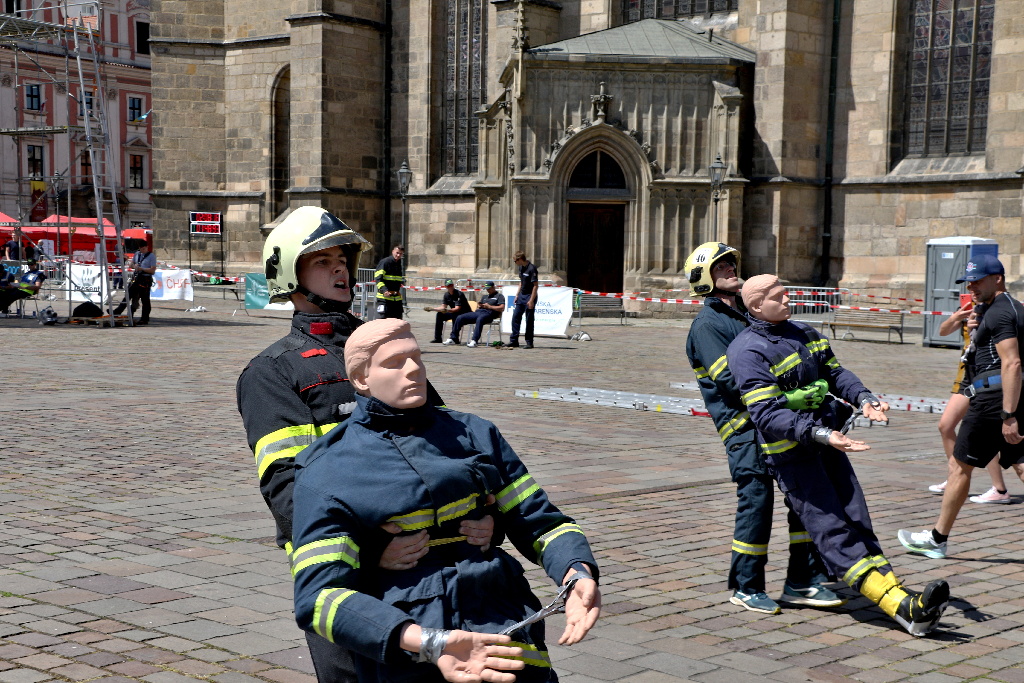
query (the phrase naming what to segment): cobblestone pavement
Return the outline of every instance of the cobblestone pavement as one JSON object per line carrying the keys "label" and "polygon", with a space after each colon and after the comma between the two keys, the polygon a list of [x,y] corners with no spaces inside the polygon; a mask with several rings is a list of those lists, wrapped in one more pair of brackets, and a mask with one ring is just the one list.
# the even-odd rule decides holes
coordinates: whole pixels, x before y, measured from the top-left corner
{"label": "cobblestone pavement", "polygon": [[[234,380],[248,359],[286,331],[284,316],[231,317],[233,302],[204,298],[208,313],[187,313],[166,303],[156,305],[151,327],[107,330],[0,320],[0,341],[4,348],[4,475],[0,490],[0,683],[101,680],[176,683],[187,681],[304,683],[313,680],[302,637],[291,617],[291,584],[283,554],[272,543],[272,523],[259,493],[234,401]],[[946,681],[977,680],[1024,682],[1024,601],[1019,590],[1024,550],[1019,521],[1024,484],[1009,480],[1014,506],[967,505],[954,531],[949,560],[929,560],[905,554],[895,539],[897,527],[924,528],[937,516],[939,499],[924,488],[945,476],[934,414],[896,413],[890,427],[857,430],[874,448],[853,457],[881,540],[900,577],[912,587],[942,576],[952,584],[954,599],[935,638],[912,639],[859,596],[835,610],[788,609],[779,617],[760,617],[728,604],[725,586],[735,500],[720,444],[710,419],[515,398],[515,388],[579,386],[692,396],[667,384],[691,379],[683,352],[687,321],[586,321],[592,342],[540,339],[534,351],[424,345],[430,377],[451,406],[494,419],[551,496],[583,524],[603,566],[604,616],[587,640],[573,648],[551,647],[554,663],[565,683],[777,680]],[[943,398],[957,362],[955,351],[866,341],[835,341],[837,356],[876,390]],[[783,506],[776,501],[777,529],[768,555],[770,591],[782,589],[786,546]],[[413,321],[422,342],[429,338],[430,315],[414,310]],[[538,571],[530,570],[533,585],[547,597],[553,591]],[[983,473],[972,488],[978,494],[989,486]]]}

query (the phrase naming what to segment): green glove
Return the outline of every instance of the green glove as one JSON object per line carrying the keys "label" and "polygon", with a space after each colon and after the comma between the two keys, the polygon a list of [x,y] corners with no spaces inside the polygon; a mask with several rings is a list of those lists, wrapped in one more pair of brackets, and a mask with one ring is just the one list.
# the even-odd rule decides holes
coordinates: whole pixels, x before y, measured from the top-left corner
{"label": "green glove", "polygon": [[828,393],[828,383],[824,380],[817,380],[809,385],[788,391],[783,393],[787,399],[787,408],[794,410],[813,410],[818,408]]}

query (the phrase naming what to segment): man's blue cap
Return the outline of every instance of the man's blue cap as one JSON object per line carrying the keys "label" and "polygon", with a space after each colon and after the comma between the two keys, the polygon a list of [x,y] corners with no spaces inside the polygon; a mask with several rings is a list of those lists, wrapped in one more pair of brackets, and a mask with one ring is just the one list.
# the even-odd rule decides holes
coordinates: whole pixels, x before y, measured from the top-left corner
{"label": "man's blue cap", "polygon": [[495,285],[494,281],[486,281],[485,284],[485,288],[493,288],[496,286]]}
{"label": "man's blue cap", "polygon": [[977,281],[989,275],[993,275],[997,274],[1002,275],[1005,273],[1004,268],[1000,261],[995,257],[989,254],[984,254],[969,260],[965,268],[965,275],[960,279],[956,280],[957,284]]}

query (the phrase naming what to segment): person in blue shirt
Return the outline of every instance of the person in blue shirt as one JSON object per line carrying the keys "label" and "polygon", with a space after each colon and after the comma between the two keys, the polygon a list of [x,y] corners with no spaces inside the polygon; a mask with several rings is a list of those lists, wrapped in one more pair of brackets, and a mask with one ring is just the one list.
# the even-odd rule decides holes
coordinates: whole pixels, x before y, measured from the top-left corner
{"label": "person in blue shirt", "polygon": [[[758,275],[744,282],[741,293],[752,323],[727,348],[728,364],[755,428],[759,446],[769,469],[803,523],[830,571],[872,601],[914,636],[923,636],[935,628],[949,601],[949,585],[942,579],[930,582],[921,593],[906,589],[896,576],[875,535],[865,497],[846,453],[870,449],[866,443],[849,438],[844,432],[856,406],[872,421],[887,422],[888,406],[868,390],[854,373],[842,367],[827,341],[808,325],[790,320],[789,298],[784,287],[775,275]],[[822,387],[822,393],[810,392],[808,387]]]}
{"label": "person in blue shirt", "polygon": [[514,255],[514,262],[518,268],[518,276],[520,280],[519,288],[514,301],[514,310],[511,325],[511,332],[508,346],[512,348],[519,347],[520,326],[524,317],[526,321],[524,337],[525,343],[523,349],[533,349],[535,308],[538,295],[539,281],[538,271],[535,265],[530,262],[523,251],[517,251]]}
{"label": "person in blue shirt", "polygon": [[467,347],[472,348],[478,345],[484,325],[488,324],[501,315],[505,308],[504,296],[496,290],[494,281],[486,281],[485,286],[485,291],[478,304],[477,310],[464,313],[458,316],[453,325],[450,338],[445,341],[445,345],[459,344],[459,334],[463,326],[470,324],[474,325],[474,330]]}
{"label": "person in blue shirt", "polygon": [[448,321],[454,321],[457,317],[470,311],[470,305],[464,293],[456,288],[454,279],[446,279],[444,283],[446,290],[443,296],[441,308],[427,307],[426,310],[436,312],[435,321],[435,331],[430,343],[442,343],[442,335],[444,323]]}
{"label": "person in blue shirt", "polygon": [[34,259],[27,262],[28,271],[22,274],[16,283],[12,282],[5,282],[5,286],[0,292],[0,311],[4,311],[15,302],[36,295],[47,277],[38,269],[38,264]]}
{"label": "person in blue shirt", "polygon": [[[426,374],[418,345],[406,321],[380,318],[353,330],[345,346],[346,373],[357,394],[352,416],[296,456],[292,562],[297,625],[353,650],[361,683],[459,681],[558,681],[545,648],[543,622],[522,623],[540,609],[518,562],[500,548],[471,545],[459,531],[460,521],[492,513],[520,554],[542,566],[554,583],[564,586],[566,625],[558,643],[570,645],[581,641],[599,617],[598,568],[581,527],[555,507],[493,424],[476,416],[428,405]],[[427,530],[429,551],[415,566],[399,573],[378,568],[374,553],[385,524],[397,524],[407,533]]]}
{"label": "person in blue shirt", "polygon": [[148,243],[143,243],[133,257],[132,262],[134,272],[128,288],[126,300],[122,301],[114,311],[114,315],[118,315],[123,312],[130,299],[132,315],[137,310],[141,301],[142,309],[140,319],[134,324],[139,325],[148,325],[150,321],[151,303],[150,296],[155,274],[157,270],[157,261],[155,255],[150,249]]}

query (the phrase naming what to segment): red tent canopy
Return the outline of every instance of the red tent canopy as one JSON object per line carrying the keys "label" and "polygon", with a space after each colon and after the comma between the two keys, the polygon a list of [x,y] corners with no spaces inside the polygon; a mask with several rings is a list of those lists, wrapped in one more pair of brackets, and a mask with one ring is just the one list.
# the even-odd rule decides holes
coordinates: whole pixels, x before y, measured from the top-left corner
{"label": "red tent canopy", "polygon": [[20,222],[14,218],[0,211],[0,225],[7,223],[12,223],[17,224]]}
{"label": "red tent canopy", "polygon": [[[95,226],[97,220],[93,217],[70,217],[62,215],[54,214],[49,216],[40,223],[45,224],[59,224],[65,226],[69,224],[76,226],[76,231],[81,229],[85,226]],[[114,224],[109,220],[104,218],[102,224],[104,228],[108,227],[113,228]]]}

